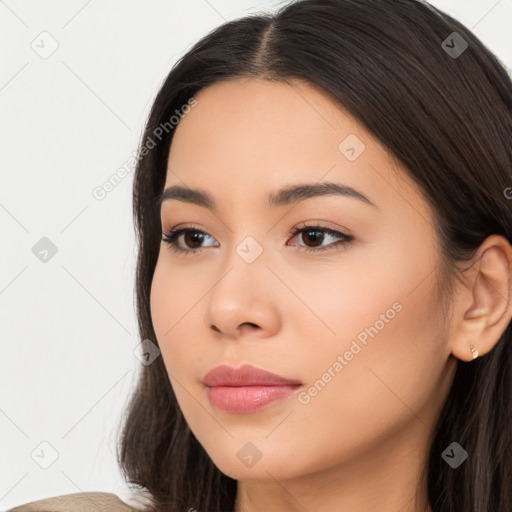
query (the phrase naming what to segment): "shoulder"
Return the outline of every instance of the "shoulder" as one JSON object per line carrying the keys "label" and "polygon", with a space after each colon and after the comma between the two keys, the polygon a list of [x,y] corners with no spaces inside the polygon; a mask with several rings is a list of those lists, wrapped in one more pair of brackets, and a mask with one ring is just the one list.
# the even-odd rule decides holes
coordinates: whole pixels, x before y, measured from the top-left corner
{"label": "shoulder", "polygon": [[142,509],[132,507],[120,499],[116,494],[104,492],[82,492],[57,496],[39,500],[24,504],[8,510],[5,512],[141,512]]}

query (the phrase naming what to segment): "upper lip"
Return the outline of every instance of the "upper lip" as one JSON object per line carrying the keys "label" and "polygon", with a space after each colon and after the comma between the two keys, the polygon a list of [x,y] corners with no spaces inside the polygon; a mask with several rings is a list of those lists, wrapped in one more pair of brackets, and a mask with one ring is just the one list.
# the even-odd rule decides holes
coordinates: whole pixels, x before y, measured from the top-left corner
{"label": "upper lip", "polygon": [[285,378],[267,371],[255,367],[247,364],[238,368],[234,368],[226,365],[221,365],[214,368],[206,374],[202,381],[205,385],[210,387],[219,386],[241,386],[264,385],[302,385],[300,381]]}

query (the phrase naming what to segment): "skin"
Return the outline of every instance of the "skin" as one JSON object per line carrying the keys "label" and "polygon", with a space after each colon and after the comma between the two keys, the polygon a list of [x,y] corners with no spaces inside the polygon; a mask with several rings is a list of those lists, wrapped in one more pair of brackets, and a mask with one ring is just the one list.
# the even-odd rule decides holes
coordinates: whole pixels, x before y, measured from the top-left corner
{"label": "skin", "polygon": [[[430,207],[414,182],[392,161],[386,149],[355,120],[316,87],[296,81],[288,84],[255,80],[215,83],[196,94],[197,106],[184,116],[177,128],[170,152],[165,187],[179,185],[209,192],[218,204],[218,212],[179,200],[164,201],[160,214],[164,232],[186,225],[207,233],[202,242],[181,235],[178,242],[181,248],[203,247],[195,254],[177,253],[162,241],[151,290],[151,310],[155,331],[177,400],[192,431],[222,473],[238,480],[236,512],[340,510],[347,512],[405,512],[430,510],[425,482],[420,484],[421,472],[438,416],[451,384],[458,360],[471,362],[471,342],[484,355],[496,344],[511,318],[512,249],[504,238],[492,234],[481,246],[462,284],[457,283],[450,317],[442,314],[435,275],[440,258]],[[298,402],[297,393],[250,414],[220,412],[209,402],[201,379],[219,363],[237,367],[246,363],[304,383],[302,391],[310,389],[363,332],[390,310],[396,312],[353,358],[306,404]],[[295,205],[269,207],[266,195],[286,185],[329,181],[349,185],[363,192],[378,208],[353,198],[325,195],[307,199]],[[323,243],[304,234],[291,235],[290,229],[314,223],[353,235],[354,241],[334,249],[340,239],[324,233]],[[250,265],[236,252],[237,246],[251,235],[264,250]],[[337,147],[351,133],[365,143],[365,150],[352,162]],[[260,461],[248,468],[236,454],[249,441],[262,453]],[[302,249],[330,246],[330,250],[314,253]]]}

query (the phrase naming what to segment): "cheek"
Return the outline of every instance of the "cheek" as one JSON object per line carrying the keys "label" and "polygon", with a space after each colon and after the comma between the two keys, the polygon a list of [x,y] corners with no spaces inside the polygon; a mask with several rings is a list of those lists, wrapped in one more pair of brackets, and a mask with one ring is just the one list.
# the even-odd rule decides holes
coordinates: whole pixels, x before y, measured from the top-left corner
{"label": "cheek", "polygon": [[313,289],[309,279],[297,292],[307,298],[307,303],[321,321],[315,322],[320,335],[316,340],[309,336],[301,337],[303,348],[297,347],[303,361],[309,361],[305,367],[312,392],[303,398],[315,407],[338,410],[355,418],[359,417],[364,425],[372,425],[371,419],[381,412],[384,420],[386,408],[393,404],[405,409],[398,396],[406,403],[419,404],[426,401],[443,368],[443,332],[434,322],[438,312],[432,259],[424,251],[422,256],[411,260],[406,251],[382,244],[384,249],[377,256],[369,251],[367,257],[350,263],[337,271],[319,272]]}
{"label": "cheek", "polygon": [[186,312],[184,309],[184,300],[178,292],[180,287],[176,280],[170,278],[171,273],[166,270],[164,265],[159,260],[154,273],[151,289],[150,298],[151,313],[153,325],[165,365],[170,374],[174,374],[175,369],[172,365],[179,367],[179,354],[176,354],[171,344],[171,340],[175,339],[176,332],[180,325],[180,320]]}
{"label": "cheek", "polygon": [[[290,268],[284,267],[276,271],[294,290],[282,299],[284,324],[293,324],[290,329],[302,332],[301,343],[311,344],[308,349],[313,357],[322,357],[322,351],[318,351],[319,342],[324,349],[348,350],[352,341],[356,338],[362,343],[373,338],[386,338],[392,324],[400,324],[402,329],[423,332],[431,310],[430,297],[434,292],[428,277],[434,267],[429,259],[410,258],[402,245],[379,242],[380,251],[370,244],[349,250],[336,261],[318,258],[313,264],[309,261]],[[396,348],[401,344],[408,345],[409,336],[397,337],[394,342]],[[379,346],[386,346],[383,340]],[[300,331],[295,328],[300,325]]]}
{"label": "cheek", "polygon": [[162,266],[158,263],[155,269],[150,292],[150,306],[151,314],[154,330],[159,342],[163,340],[162,335],[173,325],[170,321],[169,312],[174,310],[173,306],[175,301],[172,299],[171,288],[168,287],[169,284],[165,278],[165,274],[162,269]]}
{"label": "cheek", "polygon": [[177,272],[172,269],[166,268],[166,262],[159,260],[153,278],[150,295],[150,306],[154,330],[156,335],[164,364],[179,407],[187,420],[194,428],[205,422],[204,410],[197,407],[197,398],[205,398],[201,396],[191,397],[202,390],[200,379],[199,369],[208,366],[203,360],[208,354],[204,346],[205,334],[200,332],[199,327],[201,320],[198,315],[201,310],[201,306],[198,302],[205,294],[208,288],[198,285],[197,280],[190,279],[187,272]]}
{"label": "cheek", "polygon": [[[187,373],[190,375],[191,361],[200,362],[198,355],[202,353],[200,344],[204,337],[204,333],[199,334],[199,324],[200,320],[197,316],[201,310],[201,299],[205,294],[208,288],[188,272],[170,269],[164,254],[159,260],[155,269],[150,294],[150,307],[153,325],[165,365],[171,377],[176,376],[179,380],[179,375]],[[190,335],[195,332],[199,335]]]}
{"label": "cheek", "polygon": [[[440,392],[444,362],[438,347],[443,341],[430,322],[436,305],[428,292],[407,295],[410,289],[405,285],[402,289],[387,289],[371,296],[364,303],[348,301],[344,295],[338,296],[338,304],[343,302],[346,308],[336,316],[324,310],[325,319],[339,335],[334,341],[312,344],[294,353],[302,359],[307,382],[305,390],[294,405],[294,414],[287,419],[285,428],[273,435],[276,447],[281,441],[284,448],[288,439],[300,439],[302,448],[290,447],[297,465],[306,467],[311,464],[325,467],[356,455],[365,449],[378,445],[408,424],[420,432],[430,421],[430,410]],[[269,442],[268,451],[275,449]],[[363,296],[351,296],[355,299]]]}

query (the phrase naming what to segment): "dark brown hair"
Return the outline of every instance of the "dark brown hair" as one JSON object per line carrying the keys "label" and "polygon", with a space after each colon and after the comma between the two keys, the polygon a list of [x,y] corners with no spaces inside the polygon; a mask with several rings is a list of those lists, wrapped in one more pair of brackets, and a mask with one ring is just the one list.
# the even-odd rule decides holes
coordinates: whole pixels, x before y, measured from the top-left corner
{"label": "dark brown hair", "polygon": [[[300,80],[320,87],[369,130],[379,140],[419,186],[431,206],[439,241],[442,281],[449,291],[452,278],[460,277],[459,263],[468,262],[485,238],[496,233],[512,241],[512,202],[504,193],[512,184],[512,82],[504,66],[473,33],[459,22],[425,2],[410,0],[303,0],[289,3],[273,14],[252,15],[222,24],[193,46],[172,68],[154,101],[140,146],[134,180],[133,203],[138,249],[136,280],[137,311],[140,337],[157,343],[150,312],[150,289],[162,237],[159,211],[155,199],[163,191],[168,156],[174,130],[168,121],[199,91],[216,81],[255,78],[286,82]],[[454,380],[434,433],[424,478],[428,478],[429,500],[434,512],[512,512],[512,332],[510,323],[492,352],[469,363],[458,361]],[[193,507],[199,512],[234,511],[237,482],[220,472],[191,432],[174,394],[161,356],[143,369],[123,421],[117,457],[126,480],[152,493],[155,511],[183,511]],[[469,453],[469,457],[457,470],[450,467],[440,455],[455,440]],[[149,139],[157,144],[148,151]]]}

